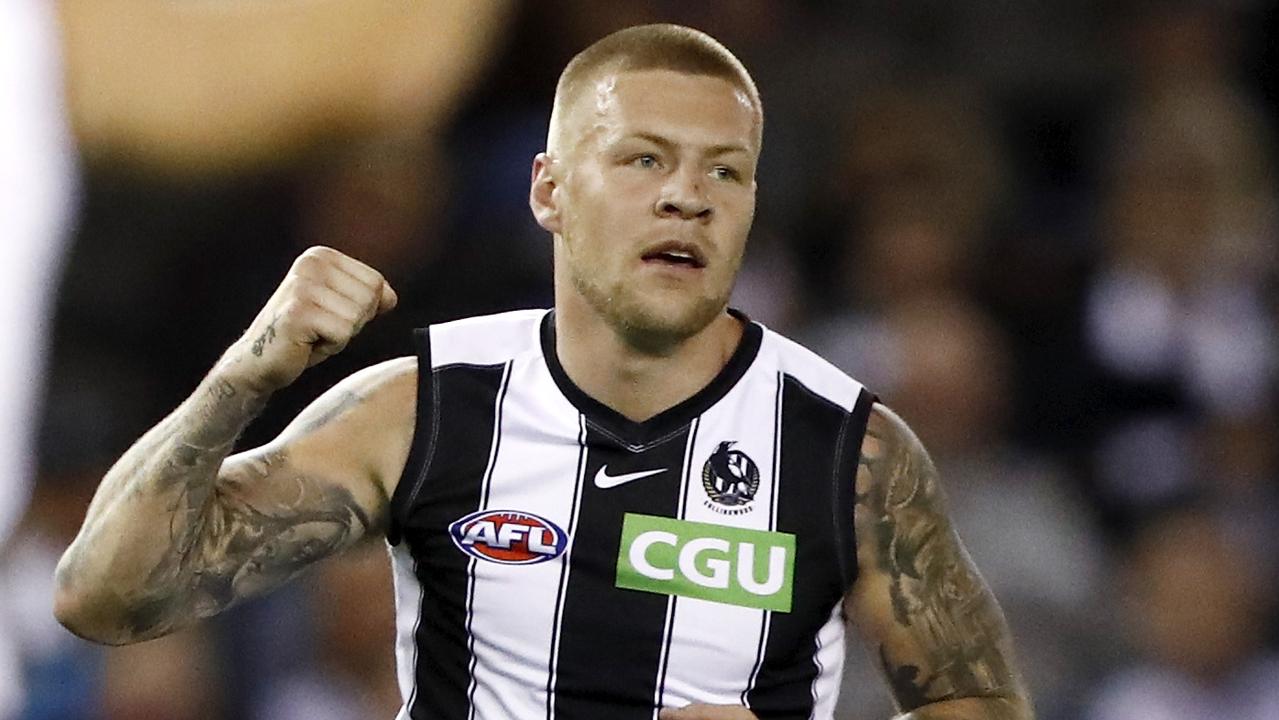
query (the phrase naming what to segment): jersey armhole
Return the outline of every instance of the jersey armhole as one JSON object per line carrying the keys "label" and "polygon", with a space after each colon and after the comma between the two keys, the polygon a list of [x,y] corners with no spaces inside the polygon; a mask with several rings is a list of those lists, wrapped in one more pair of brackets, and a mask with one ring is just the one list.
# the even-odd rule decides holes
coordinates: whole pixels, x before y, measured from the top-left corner
{"label": "jersey armhole", "polygon": [[870,413],[878,397],[862,387],[852,409],[846,416],[837,447],[832,480],[833,484],[833,527],[844,593],[848,592],[858,575],[856,538],[854,525],[856,494],[855,486],[862,444],[867,430]]}
{"label": "jersey armhole", "polygon": [[387,532],[387,542],[394,547],[402,540],[412,506],[420,490],[434,446],[436,418],[432,410],[434,406],[434,376],[431,356],[430,327],[414,329],[413,340],[418,360],[415,424],[409,453],[402,473],[391,499],[390,520]]}

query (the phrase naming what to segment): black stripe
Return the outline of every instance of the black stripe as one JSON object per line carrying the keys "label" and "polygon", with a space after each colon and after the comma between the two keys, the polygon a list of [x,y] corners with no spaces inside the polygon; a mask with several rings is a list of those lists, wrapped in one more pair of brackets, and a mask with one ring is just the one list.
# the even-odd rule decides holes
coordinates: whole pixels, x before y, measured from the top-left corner
{"label": "black stripe", "polygon": [[[421,458],[414,489],[406,490],[400,531],[416,562],[417,578],[423,589],[421,613],[415,637],[418,655],[409,715],[416,720],[466,720],[468,712],[469,662],[466,606],[469,557],[455,549],[447,529],[452,522],[481,506],[481,488],[492,448],[495,408],[504,374],[504,366],[452,366],[419,373],[430,378],[429,404],[432,421],[429,440],[417,431],[411,455]],[[448,423],[439,423],[440,416],[448,417]]]}
{"label": "black stripe", "polygon": [[[816,636],[842,598],[846,588],[841,558],[849,538],[835,538],[828,522],[814,522],[817,510],[837,502],[830,478],[846,470],[839,456],[841,433],[851,438],[847,411],[807,389],[789,375],[783,381],[781,418],[780,481],[778,485],[777,530],[797,535],[791,613],[772,613],[764,655],[754,688],[748,693],[749,706],[761,720],[807,719],[814,708],[812,684],[820,670],[815,660]],[[855,478],[850,472],[842,481],[851,487]]]}
{"label": "black stripe", "polygon": [[[499,455],[501,443],[502,412],[510,377],[512,362],[507,362],[504,367],[494,415],[491,448],[482,483],[480,504],[477,510],[484,510],[489,508],[492,474]],[[470,681],[467,696],[467,704],[473,711],[474,703],[476,657],[474,653],[474,634],[472,629],[474,592],[475,588],[475,566],[478,561],[472,557],[468,566],[468,575],[466,621],[466,630],[468,638],[469,669]]]}
{"label": "black stripe", "polygon": [[[549,661],[547,681],[547,720],[554,720],[555,712],[555,680],[558,666],[559,650],[559,640],[562,616],[563,600],[569,573],[569,560],[571,553],[571,546],[562,564],[555,607],[555,613],[550,646],[551,650]],[[577,516],[579,507],[578,502],[585,481],[586,439],[585,417],[579,414],[579,456],[576,474],[576,481],[568,525],[566,529],[570,538],[575,537]]]}
{"label": "black stripe", "polygon": [[418,356],[418,377],[415,425],[409,454],[391,499],[390,516],[387,533],[388,542],[393,546],[399,544],[402,535],[405,518],[424,477],[426,460],[434,446],[431,434],[436,425],[433,416],[432,372],[430,336],[428,328],[420,328],[413,331],[413,342]]}
{"label": "black stripe", "polygon": [[834,501],[831,505],[834,537],[840,556],[841,575],[845,593],[850,589],[857,576],[856,544],[854,527],[855,481],[860,455],[861,445],[865,435],[871,410],[877,398],[863,387],[851,413],[846,414],[836,451],[836,463],[830,479]]}
{"label": "black stripe", "polygon": [[[587,420],[587,451],[577,530],[574,536],[569,579],[565,595],[556,686],[556,720],[651,720],[668,604],[668,596],[615,588],[617,560],[624,515],[628,512],[675,517],[679,507],[679,495],[688,429],[640,452],[632,452]],[[668,471],[608,489],[596,487],[592,479],[606,463],[610,475],[662,468]]]}
{"label": "black stripe", "polygon": [[664,704],[664,699],[666,676],[668,668],[672,631],[679,597],[672,595],[668,597],[665,620],[663,626],[663,634],[662,647],[659,655],[658,678],[654,695],[654,704],[655,708],[652,713],[652,717],[656,717],[657,708],[661,708]]}

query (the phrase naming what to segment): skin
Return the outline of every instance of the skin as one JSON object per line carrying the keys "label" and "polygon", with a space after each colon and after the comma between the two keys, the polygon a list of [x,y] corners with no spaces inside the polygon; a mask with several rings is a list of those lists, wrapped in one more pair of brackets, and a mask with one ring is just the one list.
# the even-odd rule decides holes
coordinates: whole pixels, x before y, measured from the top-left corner
{"label": "skin", "polygon": [[[407,457],[414,421],[416,362],[408,357],[358,372],[320,398],[271,444],[227,458],[234,439],[275,390],[291,383],[307,367],[341,350],[364,324],[395,305],[394,293],[376,271],[330,249],[305,253],[246,333],[232,346],[190,399],[127,452],[103,480],[79,535],[59,564],[56,614],[72,631],[100,642],[127,643],[161,635],[285,582],[310,564],[384,532],[390,498]],[[582,389],[635,420],[648,417],[692,395],[718,373],[741,338],[741,325],[724,311],[753,216],[758,145],[751,141],[759,115],[728,81],[663,71],[603,75],[564,115],[560,136],[534,162],[530,204],[539,223],[554,234],[558,353],[567,372]],[[945,513],[935,468],[912,431],[886,407],[874,406],[855,481],[859,577],[844,603],[845,617],[881,664],[905,720],[1031,718],[1028,700],[1016,674],[1003,615],[963,548]],[[692,269],[645,262],[648,249],[674,237],[704,257],[704,267]],[[660,712],[663,720],[732,720],[756,717],[745,707],[694,705]]]}
{"label": "skin", "polygon": [[1014,720],[1033,717],[1026,690],[1014,668],[1011,640],[1002,612],[963,546],[946,513],[937,470],[917,437],[895,413],[879,403],[872,410],[859,461],[854,514],[860,576],[843,603],[846,617],[882,669],[905,720],[981,719]]}

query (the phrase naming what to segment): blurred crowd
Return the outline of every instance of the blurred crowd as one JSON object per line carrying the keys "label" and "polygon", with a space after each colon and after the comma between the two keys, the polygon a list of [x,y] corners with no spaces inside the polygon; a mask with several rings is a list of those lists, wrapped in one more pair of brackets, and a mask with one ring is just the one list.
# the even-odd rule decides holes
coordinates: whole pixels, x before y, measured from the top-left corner
{"label": "blurred crowd", "polygon": [[[324,243],[380,268],[400,294],[400,307],[278,397],[242,440],[245,447],[268,441],[310,399],[356,368],[410,351],[409,328],[472,314],[551,304],[550,242],[526,207],[530,160],[543,146],[556,75],[573,54],[607,32],[637,22],[676,21],[709,31],[740,56],[758,81],[767,116],[756,222],[734,304],[756,319],[805,343],[866,384],[916,428],[938,464],[958,528],[1005,610],[1042,720],[1279,719],[1279,198],[1278,193],[1279,3],[1259,0],[1075,2],[661,0],[522,3],[448,128],[408,128],[328,145],[271,170],[177,178],[112,161],[85,164],[78,226],[61,279],[30,510],[0,558],[0,613],[16,618],[26,701],[20,720],[347,720],[392,717],[399,703],[393,670],[391,589],[383,547],[325,564],[301,583],[174,637],[120,650],[91,647],[58,628],[49,611],[53,564],[76,530],[99,477],[122,450],[181,400],[249,321],[302,248]],[[870,652],[851,646],[841,718],[887,718],[894,713]]]}

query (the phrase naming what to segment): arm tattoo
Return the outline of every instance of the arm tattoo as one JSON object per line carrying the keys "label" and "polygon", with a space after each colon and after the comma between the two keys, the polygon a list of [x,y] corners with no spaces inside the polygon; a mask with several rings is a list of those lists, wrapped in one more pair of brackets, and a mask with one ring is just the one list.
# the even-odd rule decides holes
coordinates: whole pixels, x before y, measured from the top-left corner
{"label": "arm tattoo", "polygon": [[259,337],[255,339],[250,348],[253,355],[259,357],[263,354],[265,346],[273,341],[276,336],[275,319],[273,319]]}
{"label": "arm tattoo", "polygon": [[304,421],[301,430],[302,435],[316,431],[332,422],[352,408],[365,401],[363,397],[349,390],[343,392],[336,401],[323,408],[312,418],[308,412],[299,418]]}
{"label": "arm tattoo", "polygon": [[[242,456],[223,466],[240,432],[265,404],[265,398],[212,374],[185,404],[140,439],[107,474],[86,516],[85,527],[65,557],[58,573],[74,585],[80,577],[90,587],[102,588],[125,615],[112,641],[129,642],[162,635],[196,618],[211,616],[246,597],[278,586],[315,561],[345,549],[373,531],[378,523],[346,486],[324,478],[304,475],[291,467],[285,450]],[[361,396],[349,391],[310,408],[300,416],[300,434],[316,431],[364,401]]]}
{"label": "arm tattoo", "polygon": [[[970,698],[988,698],[993,701],[977,717],[999,720],[1024,717],[1007,700],[1020,698],[1019,683],[1010,664],[1010,647],[1003,614],[957,538],[946,515],[935,468],[921,445],[899,419],[892,417],[881,423],[872,423],[860,460],[860,471],[870,483],[856,495],[859,515],[873,527],[873,552],[876,563],[887,579],[895,643],[878,645],[879,659],[897,702],[907,712],[933,703]],[[923,712],[908,717],[931,717]]]}
{"label": "arm tattoo", "polygon": [[[188,617],[210,617],[248,596],[259,594],[286,582],[316,561],[343,550],[374,529],[374,523],[348,489],[313,478],[287,475],[287,457],[283,451],[260,456],[227,473],[216,483],[212,500],[200,515],[180,529],[172,522],[169,537],[170,551],[150,573],[128,621],[130,631],[141,638],[166,632]],[[270,492],[255,492],[255,484],[271,482]],[[183,513],[181,494],[174,505],[175,519]]]}

